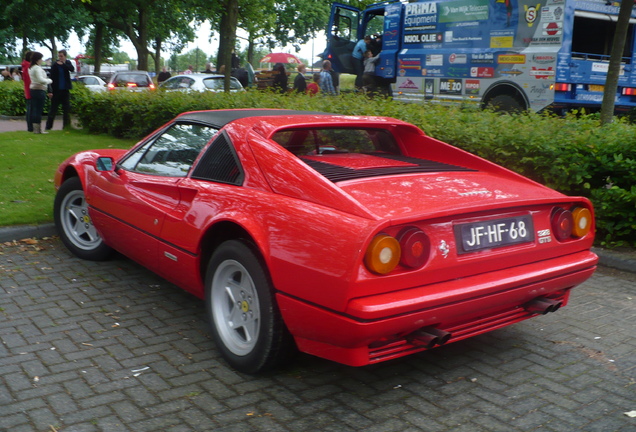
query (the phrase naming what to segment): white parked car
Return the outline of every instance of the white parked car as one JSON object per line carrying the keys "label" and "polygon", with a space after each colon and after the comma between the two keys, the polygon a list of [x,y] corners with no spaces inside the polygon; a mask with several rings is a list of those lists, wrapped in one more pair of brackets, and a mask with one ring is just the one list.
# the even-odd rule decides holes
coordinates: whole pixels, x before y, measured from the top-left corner
{"label": "white parked car", "polygon": [[[160,88],[169,91],[173,91],[177,90],[182,91],[195,91],[202,92],[207,91],[220,92],[224,91],[224,76],[222,75],[199,73],[174,76],[161,83]],[[230,92],[243,91],[244,89],[240,82],[235,77],[231,77],[230,82]]]}
{"label": "white parked car", "polygon": [[106,82],[98,76],[90,75],[84,75],[80,76],[77,76],[76,79],[79,82],[85,85],[89,90],[97,92],[101,92],[106,91]]}

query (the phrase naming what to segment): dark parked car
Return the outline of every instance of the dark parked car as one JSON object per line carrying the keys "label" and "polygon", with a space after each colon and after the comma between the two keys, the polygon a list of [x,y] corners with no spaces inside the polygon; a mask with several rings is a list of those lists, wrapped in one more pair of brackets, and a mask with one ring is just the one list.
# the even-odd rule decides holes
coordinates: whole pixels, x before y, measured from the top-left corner
{"label": "dark parked car", "polygon": [[107,90],[125,90],[138,92],[141,91],[154,90],[156,87],[148,73],[144,71],[128,71],[124,72],[117,72],[112,75],[107,86]]}

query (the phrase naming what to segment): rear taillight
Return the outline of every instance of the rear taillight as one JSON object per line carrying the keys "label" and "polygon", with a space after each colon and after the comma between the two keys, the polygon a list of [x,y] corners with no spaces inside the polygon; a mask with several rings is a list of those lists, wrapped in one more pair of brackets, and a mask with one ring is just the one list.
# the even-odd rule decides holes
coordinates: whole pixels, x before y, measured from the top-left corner
{"label": "rear taillight", "polygon": [[420,268],[426,263],[429,257],[430,249],[430,242],[428,237],[424,232],[417,228],[413,227],[409,227],[401,231],[398,236],[398,240],[401,248],[401,254],[400,263],[406,267],[413,268]]}
{"label": "rear taillight", "polygon": [[107,89],[110,90],[114,90],[116,87],[113,83],[109,83],[107,86]]}
{"label": "rear taillight", "polygon": [[386,274],[392,271],[400,261],[401,252],[399,242],[395,238],[385,234],[379,234],[374,237],[366,251],[364,261],[366,266],[371,272],[379,274]]}
{"label": "rear taillight", "polygon": [[571,236],[573,228],[574,222],[573,217],[571,212],[562,208],[556,208],[552,215],[551,222],[552,229],[555,236],[557,240],[562,241],[566,240]]}
{"label": "rear taillight", "polygon": [[564,241],[571,237],[578,238],[584,237],[586,235],[590,232],[592,225],[592,215],[589,209],[581,207],[577,207],[571,211],[560,208],[556,208],[552,214],[551,225],[556,239],[560,241]]}
{"label": "rear taillight", "polygon": [[623,88],[622,90],[622,94],[628,96],[635,96],[636,94],[636,88]]}
{"label": "rear taillight", "polygon": [[554,90],[563,92],[570,91],[571,89],[571,84],[563,83],[555,83],[554,86]]}
{"label": "rear taillight", "polygon": [[572,213],[574,222],[572,235],[579,238],[583,237],[589,233],[591,229],[592,223],[592,215],[589,209],[581,207],[573,209]]}
{"label": "rear taillight", "polygon": [[152,90],[153,90],[157,87],[153,84],[155,83],[150,83],[149,85],[149,89]]}

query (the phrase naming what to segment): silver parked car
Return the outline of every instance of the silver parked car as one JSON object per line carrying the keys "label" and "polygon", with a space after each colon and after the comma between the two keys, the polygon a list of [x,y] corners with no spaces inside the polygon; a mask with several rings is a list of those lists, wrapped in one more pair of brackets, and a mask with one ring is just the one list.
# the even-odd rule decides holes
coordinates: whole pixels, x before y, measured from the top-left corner
{"label": "silver parked car", "polygon": [[[170,91],[196,91],[201,92],[208,91],[219,92],[224,91],[224,76],[211,74],[195,73],[196,74],[181,75],[173,76],[162,83],[159,87],[162,89]],[[235,77],[231,77],[230,84],[230,92],[242,91],[244,90],[242,85]]]}
{"label": "silver parked car", "polygon": [[101,92],[106,91],[106,82],[101,78],[97,76],[91,75],[84,75],[75,77],[77,81],[85,85],[85,87],[92,91]]}

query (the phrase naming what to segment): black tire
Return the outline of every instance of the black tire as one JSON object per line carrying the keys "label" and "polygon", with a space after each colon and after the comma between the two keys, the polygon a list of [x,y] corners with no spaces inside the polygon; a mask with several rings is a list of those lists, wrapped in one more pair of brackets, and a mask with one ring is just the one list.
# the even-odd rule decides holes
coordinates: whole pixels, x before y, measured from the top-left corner
{"label": "black tire", "polygon": [[524,111],[527,109],[518,99],[512,96],[506,94],[502,94],[494,97],[487,102],[487,108],[497,112],[516,113]]}
{"label": "black tire", "polygon": [[288,358],[293,346],[292,338],[285,326],[274,298],[273,288],[263,265],[252,249],[244,241],[230,240],[221,244],[213,254],[207,268],[205,284],[206,309],[214,339],[222,355],[231,366],[240,372],[252,374],[264,371],[278,366]]}
{"label": "black tire", "polygon": [[105,244],[93,225],[88,212],[88,207],[80,179],[76,177],[71,177],[62,184],[56,195],[54,203],[54,219],[57,230],[64,245],[77,257],[87,260],[100,261],[108,259],[114,250]]}

